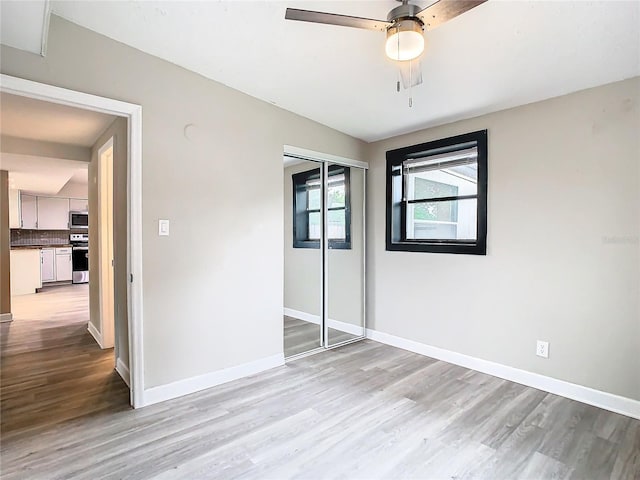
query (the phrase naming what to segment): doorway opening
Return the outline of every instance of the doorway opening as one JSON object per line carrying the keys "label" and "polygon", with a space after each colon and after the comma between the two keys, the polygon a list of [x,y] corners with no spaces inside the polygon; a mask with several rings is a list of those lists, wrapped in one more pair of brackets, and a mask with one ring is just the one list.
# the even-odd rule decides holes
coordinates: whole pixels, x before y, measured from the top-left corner
{"label": "doorway opening", "polygon": [[292,147],[285,147],[284,165],[284,286],[283,337],[285,358],[290,359],[365,339],[366,327],[365,303],[366,297],[365,272],[366,237],[365,228],[366,189],[366,163],[323,154]]}
{"label": "doorway opening", "polygon": [[[109,359],[111,365],[130,387],[126,388],[126,402],[135,407],[144,406],[141,314],[142,310],[141,215],[141,106],[29,81],[2,74],[0,89],[2,93],[90,112],[96,112],[114,116],[124,132],[124,136],[110,135],[107,128],[99,140],[103,147],[109,140],[112,144],[101,152],[95,151],[95,178],[89,180],[94,182],[97,191],[100,166],[104,171],[101,177],[109,179],[107,172],[111,171],[110,188],[104,189],[102,202],[96,192],[94,213],[98,215],[98,204],[106,206],[119,198],[124,201],[115,208],[106,208],[105,215],[113,221],[104,236],[99,235],[99,221],[86,225],[83,233],[89,236],[92,246],[87,254],[91,270],[96,273],[84,287],[88,293],[95,288],[98,293],[104,290],[105,294],[97,296],[101,302],[92,302],[90,318],[95,321],[88,322],[88,329],[97,331],[102,336],[103,346],[107,348],[113,347],[118,360]],[[109,269],[100,268],[99,255],[101,249],[98,243],[100,237],[104,237],[102,258],[111,264]],[[125,157],[124,167],[119,171],[113,167],[117,155]],[[68,209],[69,225],[75,220],[82,221],[80,217],[72,220],[71,213],[83,212],[81,208]],[[9,322],[2,325],[3,331],[17,331],[15,322]],[[125,233],[118,241],[109,241],[118,231]],[[3,347],[10,341],[10,336],[2,334]],[[60,292],[64,289],[79,286],[71,284],[58,287]],[[109,328],[109,318],[120,319]],[[71,278],[82,277],[74,269]],[[98,153],[102,154],[103,163],[98,161]],[[3,315],[1,320],[12,320]],[[38,293],[40,299],[44,299],[43,293]],[[11,307],[19,307],[19,301]],[[104,288],[98,288],[101,283]]]}

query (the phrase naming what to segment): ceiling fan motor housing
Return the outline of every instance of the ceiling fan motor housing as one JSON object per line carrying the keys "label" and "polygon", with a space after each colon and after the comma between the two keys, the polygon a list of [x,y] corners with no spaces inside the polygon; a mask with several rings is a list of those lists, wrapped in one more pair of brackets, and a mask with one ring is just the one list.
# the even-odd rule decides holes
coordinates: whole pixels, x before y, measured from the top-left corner
{"label": "ceiling fan motor housing", "polygon": [[387,21],[392,22],[403,19],[414,19],[422,25],[422,21],[417,16],[421,9],[416,5],[411,4],[407,3],[403,3],[403,4],[399,6],[394,8],[388,13],[387,17]]}

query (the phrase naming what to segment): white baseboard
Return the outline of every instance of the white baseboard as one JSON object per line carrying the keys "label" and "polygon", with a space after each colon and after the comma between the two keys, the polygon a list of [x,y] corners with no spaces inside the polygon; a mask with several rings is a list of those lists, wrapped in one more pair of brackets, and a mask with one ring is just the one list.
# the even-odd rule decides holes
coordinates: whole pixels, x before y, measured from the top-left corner
{"label": "white baseboard", "polygon": [[321,323],[319,315],[312,314],[301,311],[296,310],[285,307],[283,312],[285,316],[287,316],[319,325]]}
{"label": "white baseboard", "polygon": [[[328,322],[328,326],[333,329],[337,330],[357,336],[363,336],[365,333],[362,327],[337,320],[329,319]],[[320,316],[284,307],[284,315],[294,318],[312,323],[317,325],[321,324]]]}
{"label": "white baseboard", "polygon": [[541,390],[634,418],[640,419],[640,401],[605,392],[527,371],[470,356],[406,339],[367,328],[367,338],[385,344],[454,364]]}
{"label": "white baseboard", "polygon": [[0,315],[0,323],[6,322],[10,322],[13,320],[12,313],[3,313],[1,314]]}
{"label": "white baseboard", "polygon": [[115,369],[124,381],[129,388],[130,388],[130,371],[129,369],[120,358],[116,358],[116,364]]}
{"label": "white baseboard", "polygon": [[284,365],[284,354],[280,353],[275,355],[232,367],[160,386],[149,388],[144,391],[143,401],[143,405],[146,406],[187,395],[225,383],[258,373],[276,367]]}
{"label": "white baseboard", "polygon": [[102,336],[101,334],[91,322],[88,322],[88,330],[89,332],[97,342],[101,349],[104,348],[103,345],[103,341]]}

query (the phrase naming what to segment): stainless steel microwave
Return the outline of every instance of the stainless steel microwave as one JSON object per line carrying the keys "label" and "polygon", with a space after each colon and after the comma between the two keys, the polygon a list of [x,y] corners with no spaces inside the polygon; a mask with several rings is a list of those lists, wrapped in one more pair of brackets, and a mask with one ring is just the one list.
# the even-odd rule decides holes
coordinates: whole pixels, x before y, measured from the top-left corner
{"label": "stainless steel microwave", "polygon": [[70,229],[88,229],[88,212],[84,211],[71,211],[69,214],[69,225]]}

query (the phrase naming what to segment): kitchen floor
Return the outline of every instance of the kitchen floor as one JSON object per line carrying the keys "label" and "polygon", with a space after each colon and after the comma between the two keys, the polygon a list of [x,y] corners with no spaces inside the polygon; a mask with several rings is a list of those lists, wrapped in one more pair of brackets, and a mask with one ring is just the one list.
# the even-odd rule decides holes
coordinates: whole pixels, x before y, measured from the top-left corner
{"label": "kitchen floor", "polygon": [[104,410],[120,410],[129,408],[129,391],[126,385],[114,370],[114,349],[101,349],[87,330],[89,315],[89,284],[48,287],[41,293],[11,297],[14,321],[0,324],[1,362],[0,403],[0,432],[3,438],[3,444],[15,436],[34,428],[66,421]]}

